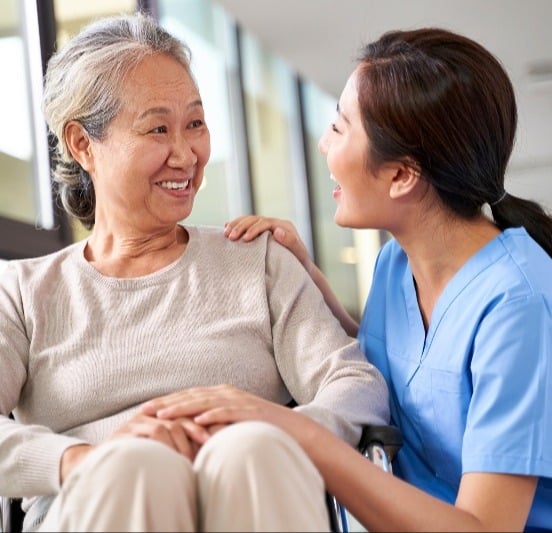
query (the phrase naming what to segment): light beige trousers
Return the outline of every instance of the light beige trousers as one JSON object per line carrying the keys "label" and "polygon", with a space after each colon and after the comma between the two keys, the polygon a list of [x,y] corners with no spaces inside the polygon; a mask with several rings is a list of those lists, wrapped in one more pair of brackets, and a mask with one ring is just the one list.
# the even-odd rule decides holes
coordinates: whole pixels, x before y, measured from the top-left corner
{"label": "light beige trousers", "polygon": [[322,478],[308,457],[294,440],[278,428],[262,422],[245,422],[228,426],[214,435],[201,449],[193,463],[163,444],[148,439],[134,438],[114,440],[98,447],[71,473],[52,505],[39,531],[120,531],[226,531],[330,531]]}

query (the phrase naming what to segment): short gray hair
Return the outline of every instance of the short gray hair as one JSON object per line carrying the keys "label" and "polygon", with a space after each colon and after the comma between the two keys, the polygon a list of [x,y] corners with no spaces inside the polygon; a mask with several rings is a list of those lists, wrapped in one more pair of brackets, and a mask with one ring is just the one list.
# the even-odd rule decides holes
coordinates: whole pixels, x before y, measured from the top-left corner
{"label": "short gray hair", "polygon": [[71,155],[64,137],[64,128],[70,120],[77,120],[92,138],[100,140],[104,137],[107,127],[121,109],[121,88],[126,75],[146,56],[160,53],[169,55],[178,61],[194,79],[190,69],[191,52],[186,44],[168,33],[151,17],[142,13],[137,14],[108,17],[93,22],[87,26],[50,59],[45,77],[43,109],[48,127],[54,138],[55,147],[53,177],[63,208],[71,215],[81,221],[85,228],[91,229],[95,222],[95,194],[90,177]]}

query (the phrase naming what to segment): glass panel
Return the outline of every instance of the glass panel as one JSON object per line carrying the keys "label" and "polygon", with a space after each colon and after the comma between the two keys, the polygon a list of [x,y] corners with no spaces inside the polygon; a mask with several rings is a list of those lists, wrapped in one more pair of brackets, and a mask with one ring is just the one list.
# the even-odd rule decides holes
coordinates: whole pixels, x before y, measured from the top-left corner
{"label": "glass panel", "polygon": [[0,69],[4,81],[0,85],[0,114],[2,121],[0,128],[0,216],[31,224],[37,223],[38,209],[33,190],[33,140],[27,54],[23,37],[23,20],[22,3],[17,0],[5,0],[0,3]]}
{"label": "glass panel", "polygon": [[[136,11],[137,7],[137,0],[96,0],[87,2],[70,0],[54,0],[54,6],[57,28],[57,45],[58,49],[62,48],[69,38],[76,34],[87,24],[100,17],[125,13],[132,13]],[[85,237],[90,233],[77,221],[71,218],[71,222],[73,233],[73,240],[77,241]]]}
{"label": "glass panel", "polygon": [[268,52],[251,36],[244,32],[241,50],[245,105],[255,210],[259,214],[293,220],[308,247],[312,249],[304,159],[302,136],[299,115],[299,106],[295,74],[284,61]]}
{"label": "glass panel", "polygon": [[193,211],[187,221],[191,223],[222,226],[229,219],[247,212],[249,194],[245,163],[239,158],[238,149],[245,151],[245,145],[237,146],[244,126],[239,124],[239,104],[230,105],[230,96],[234,89],[233,78],[236,78],[235,51],[232,40],[232,24],[222,9],[205,0],[159,0],[159,22],[172,34],[183,40],[190,47],[192,55],[192,70],[196,79],[204,105],[206,121],[211,132],[211,156],[205,171],[204,181],[196,200]]}
{"label": "glass panel", "polygon": [[62,47],[69,37],[77,33],[85,25],[95,19],[104,16],[126,13],[131,13],[137,10],[137,0],[102,0],[86,1],[64,0],[54,0],[54,5],[57,27],[57,38],[58,48]]}

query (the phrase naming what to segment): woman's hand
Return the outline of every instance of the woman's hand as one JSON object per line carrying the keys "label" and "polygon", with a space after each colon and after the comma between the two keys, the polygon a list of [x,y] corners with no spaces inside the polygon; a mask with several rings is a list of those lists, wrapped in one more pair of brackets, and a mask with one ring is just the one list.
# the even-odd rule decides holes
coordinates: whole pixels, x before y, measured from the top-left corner
{"label": "woman's hand", "polygon": [[201,418],[203,425],[208,425],[207,421],[214,424],[225,424],[247,419],[266,419],[265,417],[270,415],[270,408],[278,405],[229,385],[216,385],[218,386],[202,387],[186,389],[148,401],[141,406],[140,411],[145,415],[157,417],[162,420],[167,420],[177,419],[182,417],[191,418],[196,422],[196,418]]}
{"label": "woman's hand", "polygon": [[237,218],[225,224],[225,236],[232,240],[237,240],[241,238],[244,241],[249,242],[265,231],[271,231],[276,241],[290,250],[297,258],[308,272],[311,272],[313,264],[306,247],[302,241],[295,227],[290,221],[274,218],[265,217],[254,215],[245,215]]}
{"label": "woman's hand", "polygon": [[155,416],[159,419],[166,420],[172,420],[184,417],[193,419],[194,423],[207,427],[215,427],[241,421],[252,420],[264,421],[275,425],[287,432],[298,441],[307,436],[306,430],[308,425],[317,426],[313,421],[285,406],[277,404],[228,385],[219,386],[191,388],[149,401],[142,405],[141,412],[150,416]]}
{"label": "woman's hand", "polygon": [[147,438],[155,440],[164,444],[193,461],[201,445],[209,438],[211,433],[203,426],[196,423],[188,417],[176,417],[172,419],[165,418],[161,419],[154,416],[150,416],[142,412],[138,412],[116,430],[108,440],[124,437],[132,437]]}
{"label": "woman's hand", "polygon": [[[198,424],[186,417],[176,417],[172,419],[165,418],[161,419],[142,413],[136,413],[116,430],[107,440],[128,437],[147,438],[155,440],[164,444],[193,461],[200,447],[212,435],[226,425],[223,424],[213,424],[208,427]],[[71,472],[96,446],[83,444],[68,447],[62,456],[60,467],[60,479],[61,485]]]}
{"label": "woman's hand", "polygon": [[356,337],[358,330],[358,324],[341,303],[333,292],[332,288],[322,272],[313,262],[294,225],[290,222],[285,220],[254,215],[246,215],[235,219],[225,225],[224,235],[231,240],[251,241],[266,230],[271,231],[276,241],[286,247],[296,256],[322,293],[327,304],[350,337]]}

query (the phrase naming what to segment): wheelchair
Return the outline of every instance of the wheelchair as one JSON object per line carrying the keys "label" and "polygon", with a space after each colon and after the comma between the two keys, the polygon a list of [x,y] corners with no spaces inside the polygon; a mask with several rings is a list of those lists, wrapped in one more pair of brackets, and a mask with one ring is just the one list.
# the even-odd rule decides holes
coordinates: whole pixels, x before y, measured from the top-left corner
{"label": "wheelchair", "polygon": [[[363,430],[362,436],[358,448],[363,455],[383,470],[392,474],[392,460],[402,444],[402,439],[399,429],[393,426],[366,426]],[[22,531],[24,514],[20,506],[21,500],[8,498],[0,496],[0,533],[18,533]],[[331,495],[327,493],[326,497],[331,530],[336,533],[348,533],[349,529],[346,509]]]}
{"label": "wheelchair", "polygon": [[[360,452],[365,457],[386,472],[392,474],[392,462],[396,454],[402,445],[402,437],[400,431],[397,427],[390,425],[371,425],[364,427],[358,448]],[[335,533],[348,533],[349,527],[346,509],[331,494],[326,495],[331,531]]]}

